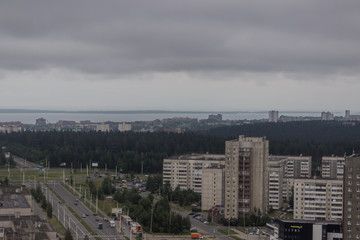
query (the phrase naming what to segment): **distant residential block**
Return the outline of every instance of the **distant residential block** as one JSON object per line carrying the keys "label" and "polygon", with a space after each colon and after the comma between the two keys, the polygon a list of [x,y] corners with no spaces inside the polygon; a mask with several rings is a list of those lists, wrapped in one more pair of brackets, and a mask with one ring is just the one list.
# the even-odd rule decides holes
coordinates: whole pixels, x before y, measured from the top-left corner
{"label": "distant residential block", "polygon": [[222,121],[222,114],[212,114],[208,116],[208,120]]}
{"label": "distant residential block", "polygon": [[38,126],[46,126],[46,119],[42,118],[37,118],[39,119],[36,119],[35,125]]}
{"label": "distant residential block", "polygon": [[96,131],[105,132],[109,132],[110,130],[110,125],[108,124],[103,123],[99,124],[96,124]]}
{"label": "distant residential block", "polygon": [[118,128],[119,131],[122,132],[131,131],[132,127],[130,123],[119,123]]}
{"label": "distant residential block", "polygon": [[269,122],[278,122],[279,114],[279,112],[274,110],[270,111],[269,112]]}

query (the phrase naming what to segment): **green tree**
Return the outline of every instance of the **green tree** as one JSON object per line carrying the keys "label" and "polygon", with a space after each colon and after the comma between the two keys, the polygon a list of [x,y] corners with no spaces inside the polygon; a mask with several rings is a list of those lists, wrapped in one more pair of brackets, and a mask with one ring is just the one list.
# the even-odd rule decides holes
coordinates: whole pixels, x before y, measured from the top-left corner
{"label": "green tree", "polygon": [[46,207],[47,213],[48,218],[52,218],[52,213],[53,209],[51,204],[49,201],[47,204],[47,209]]}
{"label": "green tree", "polygon": [[67,240],[73,240],[73,237],[71,233],[69,228],[67,228],[64,235],[64,239]]}

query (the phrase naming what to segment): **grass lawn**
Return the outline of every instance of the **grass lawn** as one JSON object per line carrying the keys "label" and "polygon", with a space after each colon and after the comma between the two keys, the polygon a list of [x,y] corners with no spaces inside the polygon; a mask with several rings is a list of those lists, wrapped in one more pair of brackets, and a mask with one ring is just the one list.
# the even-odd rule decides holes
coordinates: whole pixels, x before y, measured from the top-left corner
{"label": "grass lawn", "polygon": [[[218,233],[219,232],[225,235],[228,235],[228,229],[218,229]],[[230,229],[230,235],[237,234],[236,232]]]}

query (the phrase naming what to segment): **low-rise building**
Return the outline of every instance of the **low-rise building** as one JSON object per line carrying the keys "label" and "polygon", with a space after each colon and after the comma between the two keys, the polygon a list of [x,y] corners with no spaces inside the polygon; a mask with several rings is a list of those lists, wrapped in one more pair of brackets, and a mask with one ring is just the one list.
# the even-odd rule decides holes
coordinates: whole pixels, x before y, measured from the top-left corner
{"label": "low-rise building", "polygon": [[304,240],[342,240],[343,238],[341,223],[341,221],[322,221],[306,220],[284,219],[274,219],[276,220],[272,223],[267,224],[266,229],[266,234],[270,240],[291,240],[295,239]]}

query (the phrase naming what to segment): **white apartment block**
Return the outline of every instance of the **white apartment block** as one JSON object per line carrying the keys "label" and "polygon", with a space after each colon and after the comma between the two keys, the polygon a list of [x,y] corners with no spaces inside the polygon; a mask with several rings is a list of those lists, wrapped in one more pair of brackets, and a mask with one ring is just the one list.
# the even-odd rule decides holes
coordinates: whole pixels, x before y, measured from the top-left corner
{"label": "white apartment block", "polygon": [[294,219],[317,220],[341,220],[343,211],[343,181],[338,179],[307,179],[304,178],[300,179],[294,179]]}
{"label": "white apartment block", "polygon": [[121,132],[131,131],[132,127],[130,123],[119,123],[118,126],[118,130]]}
{"label": "white apartment block", "polygon": [[332,156],[330,157],[322,157],[322,177],[325,178],[332,178],[343,179],[344,173],[345,157],[338,157]]}
{"label": "white apartment block", "polygon": [[177,157],[168,158],[163,160],[163,183],[169,182],[173,190],[178,186],[182,189],[191,189],[198,193],[202,193],[203,172],[204,168],[224,166],[224,155],[206,154],[193,154],[189,155],[184,155]]}
{"label": "white apartment block", "polygon": [[224,203],[224,195],[223,191],[224,187],[224,166],[221,166],[217,168],[210,167],[212,168],[204,168],[203,171],[202,180],[202,184],[201,201],[202,211],[206,211],[217,205],[223,205]]}
{"label": "white apartment block", "polygon": [[241,218],[250,213],[256,208],[263,212],[267,212],[268,208],[268,186],[268,166],[267,166],[269,150],[269,141],[264,137],[250,137],[241,136],[236,140],[226,141],[225,146],[225,192],[224,213],[226,219],[233,218]]}

